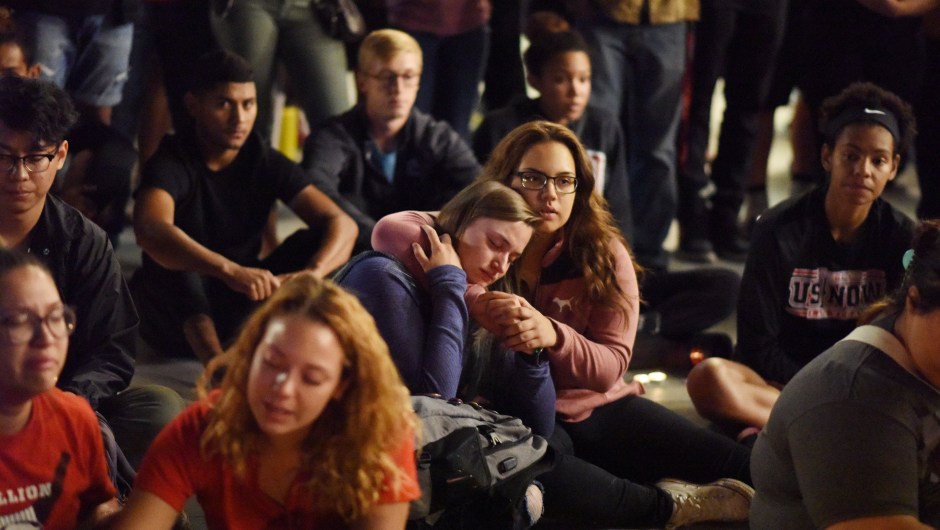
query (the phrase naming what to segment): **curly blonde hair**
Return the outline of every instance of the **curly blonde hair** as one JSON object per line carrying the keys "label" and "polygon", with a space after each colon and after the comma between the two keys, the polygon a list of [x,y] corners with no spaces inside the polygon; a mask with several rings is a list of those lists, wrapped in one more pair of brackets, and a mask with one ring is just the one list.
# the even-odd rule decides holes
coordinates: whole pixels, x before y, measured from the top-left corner
{"label": "curly blonde hair", "polygon": [[[533,121],[521,125],[506,135],[496,147],[478,179],[482,181],[496,181],[510,185],[521,161],[530,148],[538,144],[556,142],[565,146],[570,152],[574,160],[578,183],[571,215],[563,230],[565,250],[582,272],[589,302],[625,309],[630,302],[617,281],[615,255],[609,244],[613,240],[619,241],[630,251],[629,247],[613,220],[606,201],[600,193],[595,193],[595,178],[592,166],[582,145],[575,135],[567,127],[547,121]],[[639,274],[641,268],[634,261],[633,265]],[[511,270],[506,280],[514,281]]]}
{"label": "curly blonde hair", "polygon": [[[336,513],[348,521],[363,515],[377,501],[387,481],[395,491],[402,487],[407,475],[393,460],[393,453],[399,448],[404,436],[413,435],[417,424],[409,397],[372,318],[355,297],[330,281],[303,274],[286,281],[247,321],[236,341],[219,364],[227,369],[201,441],[201,449],[206,458],[220,456],[240,476],[245,476],[249,458],[258,451],[263,435],[249,407],[247,396],[248,377],[253,357],[271,319],[285,315],[299,315],[330,327],[346,355],[342,376],[347,386],[340,398],[332,401],[315,421],[301,445],[302,460],[300,472],[310,477],[305,486],[316,509]],[[209,369],[200,382],[200,392],[205,397],[211,373]]]}

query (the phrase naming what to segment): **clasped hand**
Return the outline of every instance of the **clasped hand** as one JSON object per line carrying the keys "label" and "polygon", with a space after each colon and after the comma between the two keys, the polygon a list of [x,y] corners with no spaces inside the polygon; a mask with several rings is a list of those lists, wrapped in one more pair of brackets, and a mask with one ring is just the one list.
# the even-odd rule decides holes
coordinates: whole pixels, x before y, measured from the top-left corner
{"label": "clasped hand", "polygon": [[469,308],[470,314],[481,326],[499,337],[506,348],[531,354],[537,349],[553,347],[557,343],[558,337],[553,322],[535,309],[525,298],[512,294],[492,291],[479,295]]}

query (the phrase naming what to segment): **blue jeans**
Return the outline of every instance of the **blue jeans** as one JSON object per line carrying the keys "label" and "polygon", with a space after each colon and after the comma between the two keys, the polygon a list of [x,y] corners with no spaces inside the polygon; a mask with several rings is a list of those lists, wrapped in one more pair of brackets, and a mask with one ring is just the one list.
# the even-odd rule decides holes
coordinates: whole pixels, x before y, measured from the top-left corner
{"label": "blue jeans", "polygon": [[479,84],[482,78],[489,51],[490,32],[488,24],[479,28],[453,36],[441,37],[429,33],[411,32],[421,47],[423,56],[423,69],[416,104],[417,108],[441,120],[446,121],[469,143],[469,125],[471,116],[479,100]]}
{"label": "blue jeans", "polygon": [[347,85],[347,64],[345,46],[341,41],[329,37],[324,31],[311,6],[311,0],[235,0],[230,10],[222,17],[212,14],[212,25],[221,45],[245,58],[254,69],[258,98],[258,115],[255,129],[268,139],[271,131],[271,93],[277,60],[284,64],[307,117],[312,125],[344,111],[350,107]]}
{"label": "blue jeans", "polygon": [[631,25],[601,19],[587,22],[579,28],[590,45],[593,70],[592,104],[620,116],[627,143],[628,168],[630,176],[634,231],[634,251],[638,261],[646,267],[664,268],[669,257],[662,247],[677,209],[676,160],[676,136],[679,122],[681,97],[686,55],[687,24]]}
{"label": "blue jeans", "polygon": [[41,68],[41,77],[65,89],[78,101],[91,106],[104,107],[113,107],[121,101],[123,87],[128,75],[128,66],[133,34],[133,23],[115,24],[105,16],[99,15],[68,19],[59,16],[29,11],[25,11],[16,20],[33,38],[34,58]]}

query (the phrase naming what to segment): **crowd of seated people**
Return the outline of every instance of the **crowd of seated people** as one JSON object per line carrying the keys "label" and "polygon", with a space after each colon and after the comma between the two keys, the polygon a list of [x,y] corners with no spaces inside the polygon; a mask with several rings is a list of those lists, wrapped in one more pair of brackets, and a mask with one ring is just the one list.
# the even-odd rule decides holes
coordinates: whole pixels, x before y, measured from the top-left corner
{"label": "crowd of seated people", "polygon": [[[539,97],[520,97],[471,126],[479,81],[489,50],[490,0],[359,2],[371,21],[384,20],[349,51],[321,18],[323,0],[285,2],[184,0],[7,0],[0,19],[0,361],[0,525],[29,524],[46,528],[185,528],[187,500],[195,496],[210,528],[422,528],[408,519],[409,503],[422,496],[415,451],[423,436],[407,394],[477,402],[517,418],[549,443],[552,467],[529,484],[515,528],[674,528],[706,521],[758,524],[760,528],[927,528],[940,522],[933,482],[937,401],[935,309],[937,225],[915,223],[881,197],[910,158],[921,110],[920,17],[940,6],[937,0],[834,0],[830,2],[761,0],[753,9],[716,0],[567,2],[536,0],[517,14],[527,21],[526,81]],[[771,107],[781,72],[795,61],[774,59],[787,37],[825,60],[801,69],[795,81],[819,130],[817,185],[762,213],[750,234],[737,225],[746,175],[752,174],[759,113]],[[188,57],[161,55],[173,116],[143,134],[139,90],[160,92],[132,47],[173,29],[174,20],[198,34]],[[689,369],[688,351],[705,346],[711,356],[688,373],[688,391],[698,413],[721,428],[705,429],[648,398],[626,372],[635,365]],[[299,164],[271,147],[271,100],[280,61],[313,126]],[[133,380],[139,352],[165,359],[196,359],[207,367],[190,406],[172,389]],[[717,70],[730,77],[713,196],[708,198],[701,126]],[[746,258],[743,276],[717,266],[671,271],[664,239],[677,213],[684,222],[680,251],[716,249],[723,259]],[[759,17],[768,34],[742,33],[764,47],[745,50],[762,57],[759,80],[728,66],[748,16]],[[129,201],[142,263],[131,276],[114,255]],[[305,225],[281,241],[273,231],[279,201]],[[879,44],[902,55],[904,72],[892,83],[883,57],[870,51]],[[737,339],[703,332],[735,311]],[[357,103],[346,104],[346,53],[350,53]],[[138,158],[133,137],[157,136],[170,131]],[[681,187],[690,156],[696,179],[692,191]],[[138,98],[120,107],[129,77]],[[683,90],[691,91],[691,121],[685,124]],[[853,30],[835,30],[841,15],[859,23]],[[864,30],[869,47],[851,45]]]}

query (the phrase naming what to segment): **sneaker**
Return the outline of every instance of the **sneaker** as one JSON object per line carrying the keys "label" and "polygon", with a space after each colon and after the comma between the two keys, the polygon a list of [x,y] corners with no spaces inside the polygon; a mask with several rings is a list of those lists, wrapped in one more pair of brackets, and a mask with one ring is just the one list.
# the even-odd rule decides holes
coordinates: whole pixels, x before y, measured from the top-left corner
{"label": "sneaker", "polygon": [[705,521],[724,522],[747,521],[751,500],[754,495],[754,489],[739,480],[725,478],[705,485],[698,485],[674,479],[664,479],[655,485],[670,495],[674,503],[674,512],[664,528],[673,529]]}

